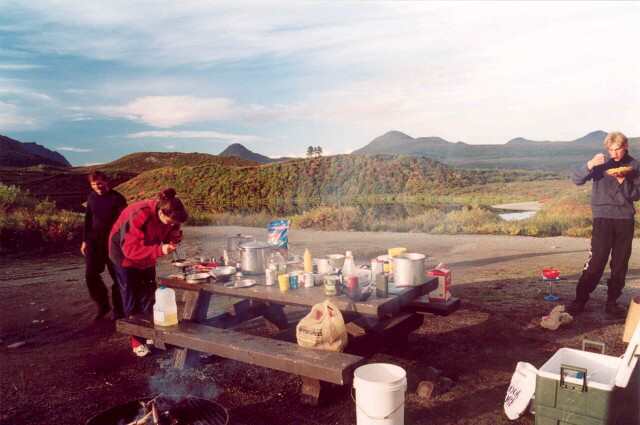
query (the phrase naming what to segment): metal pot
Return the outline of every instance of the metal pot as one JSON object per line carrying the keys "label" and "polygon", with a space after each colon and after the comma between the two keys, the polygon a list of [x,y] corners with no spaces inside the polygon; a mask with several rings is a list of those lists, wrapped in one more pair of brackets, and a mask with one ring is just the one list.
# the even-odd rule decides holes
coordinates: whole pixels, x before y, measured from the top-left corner
{"label": "metal pot", "polygon": [[252,242],[241,244],[239,247],[241,259],[241,269],[244,274],[262,274],[266,268],[270,254],[272,253],[273,247],[265,242],[257,242]]}
{"label": "metal pot", "polygon": [[424,267],[425,255],[417,253],[409,253],[393,257],[393,273],[395,285],[399,287],[406,286],[416,286],[424,283]]}
{"label": "metal pot", "polygon": [[249,235],[236,234],[236,235],[226,238],[226,247],[228,254],[234,262],[234,263],[240,260],[240,253],[239,249],[240,245],[251,242],[255,242],[255,238]]}

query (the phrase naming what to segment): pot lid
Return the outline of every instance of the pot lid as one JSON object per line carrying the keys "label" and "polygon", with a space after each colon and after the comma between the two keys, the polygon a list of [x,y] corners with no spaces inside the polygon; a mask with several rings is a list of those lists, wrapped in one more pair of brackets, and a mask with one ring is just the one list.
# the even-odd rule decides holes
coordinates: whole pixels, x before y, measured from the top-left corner
{"label": "pot lid", "polygon": [[240,245],[240,248],[254,249],[263,248],[272,248],[270,247],[272,246],[265,242],[255,241],[250,242],[244,243]]}
{"label": "pot lid", "polygon": [[627,348],[620,362],[621,362],[616,375],[615,385],[622,388],[627,387],[628,383],[640,356],[640,323],[638,323]]}

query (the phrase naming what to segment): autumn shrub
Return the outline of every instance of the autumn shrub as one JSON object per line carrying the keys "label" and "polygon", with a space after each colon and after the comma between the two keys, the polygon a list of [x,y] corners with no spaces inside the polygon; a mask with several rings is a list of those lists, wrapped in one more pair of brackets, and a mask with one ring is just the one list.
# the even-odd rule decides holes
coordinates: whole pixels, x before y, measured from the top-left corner
{"label": "autumn shrub", "polygon": [[311,228],[321,230],[361,230],[360,214],[358,208],[345,206],[341,207],[325,206],[321,206],[305,212],[301,214],[290,217],[292,228],[304,229]]}

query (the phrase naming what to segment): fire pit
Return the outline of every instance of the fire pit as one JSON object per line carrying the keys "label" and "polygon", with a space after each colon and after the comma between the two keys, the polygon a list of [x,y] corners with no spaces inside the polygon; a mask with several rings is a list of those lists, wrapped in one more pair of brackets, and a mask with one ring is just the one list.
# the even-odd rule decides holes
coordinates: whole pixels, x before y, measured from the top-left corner
{"label": "fire pit", "polygon": [[147,398],[133,401],[113,407],[87,420],[86,425],[229,425],[229,416],[227,410],[221,405],[215,402],[195,397],[172,398],[168,396],[161,395],[154,398]]}

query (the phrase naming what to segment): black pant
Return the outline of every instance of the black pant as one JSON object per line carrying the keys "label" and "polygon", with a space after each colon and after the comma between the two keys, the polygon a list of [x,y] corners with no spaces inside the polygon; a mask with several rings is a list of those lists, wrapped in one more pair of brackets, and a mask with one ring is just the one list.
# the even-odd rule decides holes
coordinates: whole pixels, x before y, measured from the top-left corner
{"label": "black pant", "polygon": [[156,280],[155,266],[145,269],[140,269],[123,267],[114,263],[114,268],[117,275],[118,282],[123,299],[124,313],[127,317],[134,314],[149,314],[153,312],[153,307],[155,300]]}
{"label": "black pant", "polygon": [[109,259],[107,249],[106,241],[102,242],[98,241],[87,241],[85,260],[86,266],[85,273],[86,281],[90,296],[100,309],[110,309],[108,290],[101,276],[106,267],[113,282],[111,289],[112,293],[112,304],[115,317],[123,317],[123,309],[121,296],[113,265]]}
{"label": "black pant", "polygon": [[619,219],[593,218],[593,230],[591,242],[591,255],[578,282],[576,290],[576,300],[580,302],[586,302],[589,298],[590,293],[594,290],[601,278],[610,254],[611,258],[610,264],[611,274],[608,283],[607,302],[614,302],[619,298],[625,285],[625,279],[631,254],[634,231],[634,219]]}

